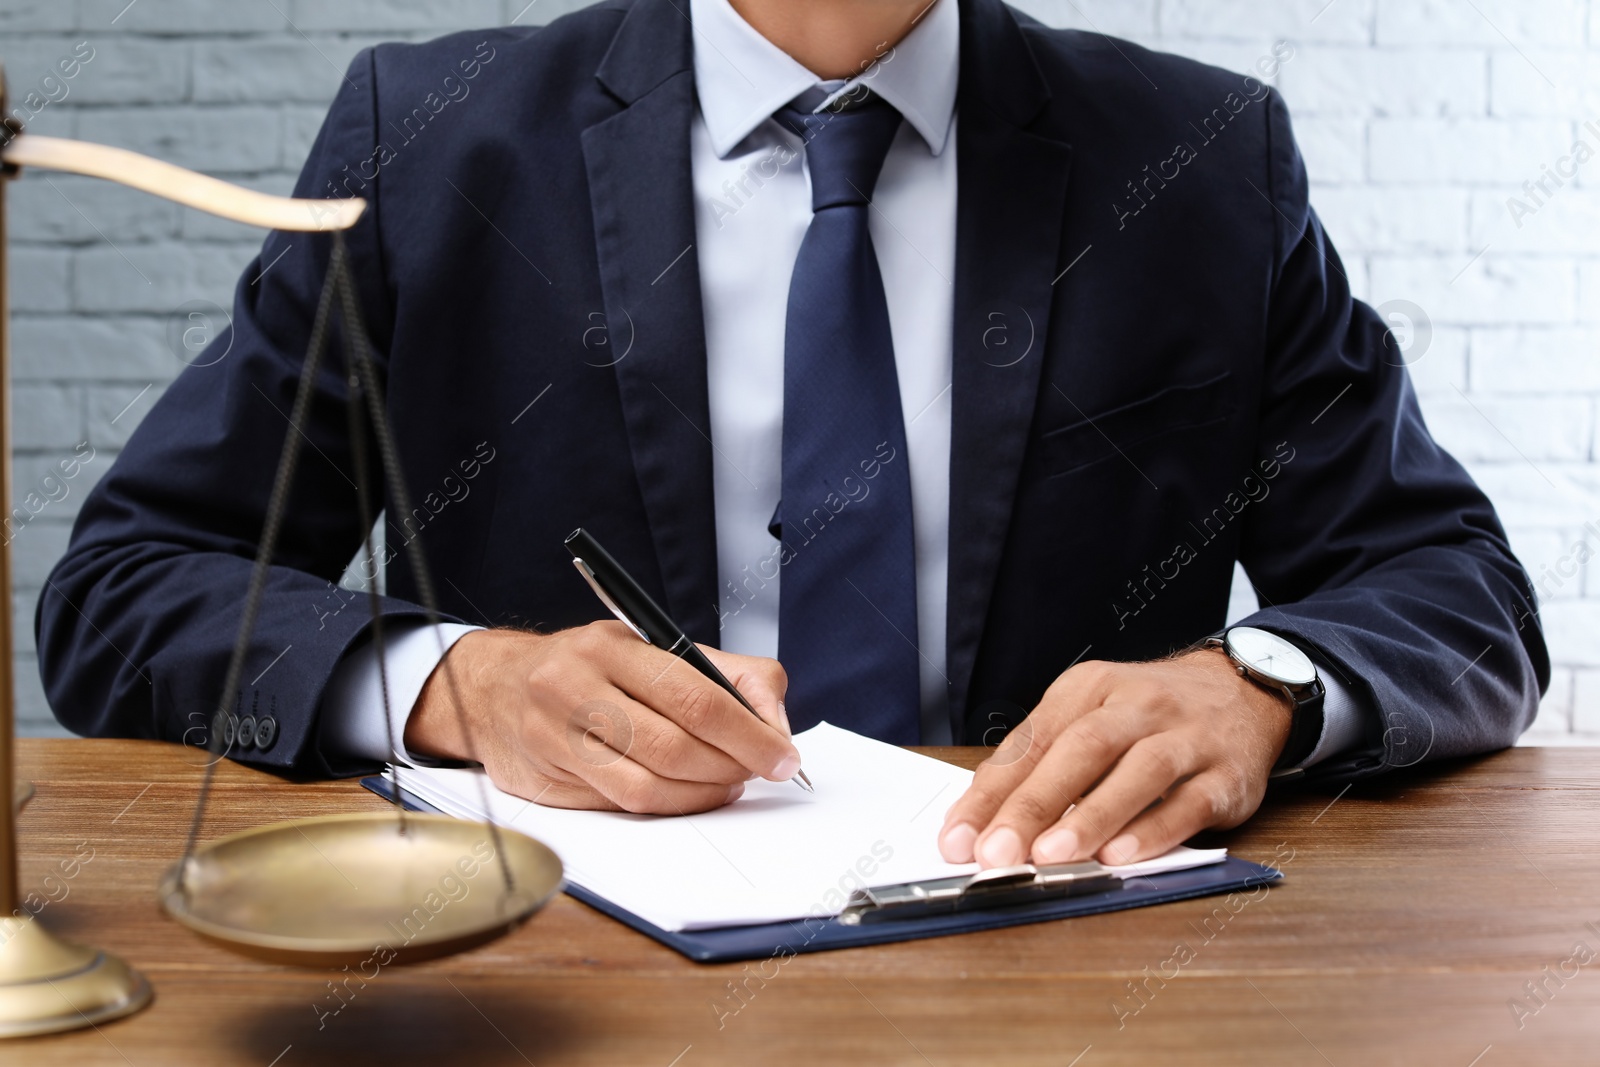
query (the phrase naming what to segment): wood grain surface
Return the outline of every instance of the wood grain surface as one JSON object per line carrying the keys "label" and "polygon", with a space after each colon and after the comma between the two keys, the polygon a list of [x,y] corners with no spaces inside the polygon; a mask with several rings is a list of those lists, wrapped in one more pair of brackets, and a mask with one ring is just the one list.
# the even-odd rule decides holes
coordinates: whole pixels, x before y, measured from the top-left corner
{"label": "wood grain surface", "polygon": [[[56,933],[122,954],[155,984],[155,1004],[139,1016],[75,1034],[0,1043],[0,1064],[251,1065],[633,1064],[682,1067],[729,1063],[1018,1064],[1088,1067],[1115,1064],[1440,1064],[1452,1067],[1600,1063],[1600,749],[1515,749],[1482,760],[1414,771],[1340,793],[1281,792],[1243,829],[1215,837],[1240,856],[1284,866],[1286,882],[1255,897],[1220,897],[977,934],[747,964],[698,965],[562,895],[520,932],[470,954],[407,968],[391,967],[336,1002],[328,974],[255,963],[203,943],[159,912],[153,887],[180,852],[200,777],[199,754],[157,742],[26,740],[19,743],[19,777],[39,790],[20,817],[22,890],[56,898],[39,915]],[[291,783],[229,763],[220,772],[205,836],[288,818],[372,808],[381,803],[353,782]],[[972,767],[985,749],[939,749],[927,752]]]}

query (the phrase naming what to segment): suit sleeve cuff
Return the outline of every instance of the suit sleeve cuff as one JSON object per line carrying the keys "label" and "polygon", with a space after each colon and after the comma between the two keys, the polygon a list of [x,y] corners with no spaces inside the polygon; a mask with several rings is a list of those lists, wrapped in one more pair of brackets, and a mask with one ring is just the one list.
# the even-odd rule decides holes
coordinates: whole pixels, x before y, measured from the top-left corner
{"label": "suit sleeve cuff", "polygon": [[[340,663],[323,694],[319,743],[327,754],[415,766],[429,766],[435,761],[408,753],[403,740],[408,719],[429,677],[457,639],[482,627],[453,623],[433,624],[411,621],[390,623],[385,638],[384,672],[389,698],[389,723],[386,727],[376,650],[369,638],[351,651]],[[391,730],[394,750],[390,746]]]}

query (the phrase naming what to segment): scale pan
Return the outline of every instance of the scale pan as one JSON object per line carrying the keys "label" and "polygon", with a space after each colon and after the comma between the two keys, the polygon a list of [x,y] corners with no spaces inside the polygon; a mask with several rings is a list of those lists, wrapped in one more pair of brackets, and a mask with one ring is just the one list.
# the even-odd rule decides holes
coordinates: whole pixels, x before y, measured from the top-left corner
{"label": "scale pan", "polygon": [[[198,847],[188,860],[184,889],[178,889],[178,865],[163,878],[160,894],[166,912],[205,938],[238,953],[271,962],[318,968],[416,962],[469,950],[515,930],[552,897],[562,884],[563,866],[553,850],[523,834],[438,815],[406,814],[403,822],[393,812],[338,815],[271,824],[222,837]],[[497,839],[514,884],[508,890],[497,851]]]}

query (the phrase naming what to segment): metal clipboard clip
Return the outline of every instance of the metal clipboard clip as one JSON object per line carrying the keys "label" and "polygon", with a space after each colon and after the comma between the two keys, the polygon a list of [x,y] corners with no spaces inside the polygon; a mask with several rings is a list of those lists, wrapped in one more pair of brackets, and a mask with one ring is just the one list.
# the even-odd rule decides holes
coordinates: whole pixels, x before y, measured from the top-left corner
{"label": "metal clipboard clip", "polygon": [[837,919],[842,925],[857,925],[1008,906],[1097,892],[1122,884],[1120,876],[1093,860],[1075,863],[1048,865],[1025,864],[991,869],[968,875],[854,890]]}

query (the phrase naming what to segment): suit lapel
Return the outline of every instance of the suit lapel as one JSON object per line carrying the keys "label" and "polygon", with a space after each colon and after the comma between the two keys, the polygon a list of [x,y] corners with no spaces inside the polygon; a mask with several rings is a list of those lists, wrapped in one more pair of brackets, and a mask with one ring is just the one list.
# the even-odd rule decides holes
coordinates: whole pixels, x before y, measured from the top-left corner
{"label": "suit lapel", "polygon": [[695,641],[715,643],[718,635],[713,479],[703,317],[696,256],[689,133],[695,102],[690,23],[668,0],[641,0],[630,9],[596,75],[623,107],[584,131],[582,137],[610,345],[635,470],[647,514],[669,612]]}
{"label": "suit lapel", "polygon": [[958,199],[952,380],[951,506],[949,528],[947,666],[955,740],[961,744],[971,678],[1008,529],[1039,386],[1055,282],[1064,267],[1061,231],[1071,152],[1069,144],[1028,128],[1050,97],[1012,13],[996,0],[971,0],[963,5],[957,136]]}

